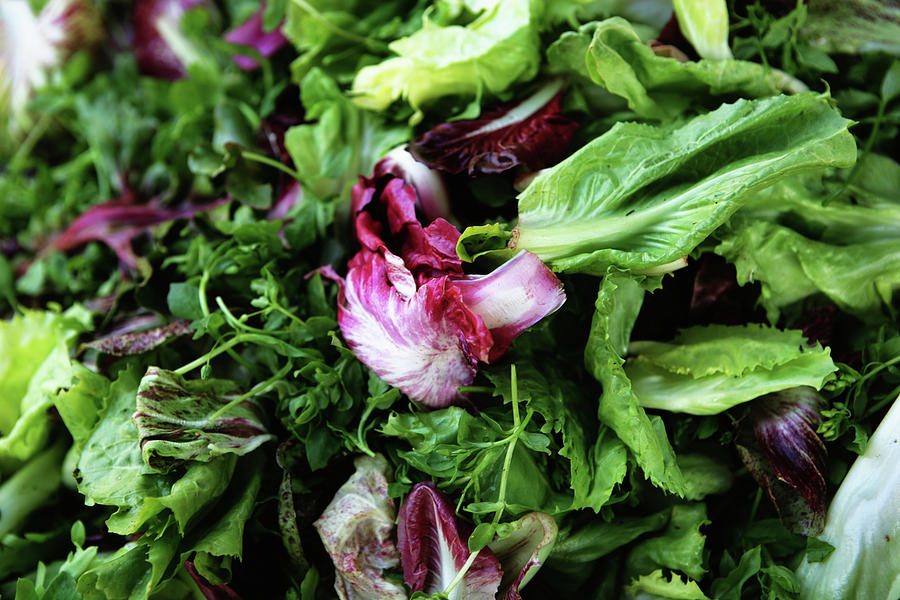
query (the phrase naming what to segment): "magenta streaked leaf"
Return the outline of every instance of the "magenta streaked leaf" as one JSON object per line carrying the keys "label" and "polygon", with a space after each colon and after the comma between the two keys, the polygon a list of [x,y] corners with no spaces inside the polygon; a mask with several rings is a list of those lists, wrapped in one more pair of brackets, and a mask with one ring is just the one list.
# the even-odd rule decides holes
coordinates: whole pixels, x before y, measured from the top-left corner
{"label": "magenta streaked leaf", "polygon": [[505,526],[511,529],[509,534],[490,543],[488,547],[493,551],[500,563],[503,573],[498,599],[507,600],[522,600],[519,592],[534,576],[550,554],[556,539],[557,526],[552,516],[545,513],[533,512],[525,515],[517,521]]}
{"label": "magenta streaked leaf", "polygon": [[139,354],[153,349],[176,337],[192,333],[188,322],[181,319],[177,319],[167,325],[150,329],[145,331],[116,334],[93,340],[84,344],[84,346],[115,356],[123,356]]}
{"label": "magenta streaked leaf", "polygon": [[456,388],[473,383],[477,362],[492,362],[503,354],[517,335],[558,308],[566,300],[559,280],[534,254],[522,253],[487,276],[465,276],[456,248],[460,232],[444,218],[436,218],[425,227],[417,214],[417,187],[391,174],[361,179],[352,191],[352,208],[356,236],[362,248],[348,264],[346,282],[331,271],[321,273],[342,283],[337,317],[345,340],[360,360],[386,382],[415,400],[436,409],[466,399]]}
{"label": "magenta streaked leaf", "polygon": [[235,384],[229,380],[208,379],[188,381],[176,373],[150,366],[140,383],[137,394],[137,409],[132,418],[137,428],[143,461],[151,468],[160,471],[167,471],[177,464],[187,461],[209,461],[224,454],[244,455],[254,450],[264,443],[275,438],[262,424],[262,411],[252,399],[241,399],[235,393]]}
{"label": "magenta streaked leaf", "polygon": [[824,475],[826,452],[824,444],[816,430],[822,419],[819,411],[826,405],[823,399],[813,388],[798,387],[764,396],[754,401],[749,414],[739,424],[737,444],[740,455],[748,470],[771,499],[787,529],[806,535],[817,535],[824,527],[827,493]]}
{"label": "magenta streaked leaf", "polygon": [[437,126],[409,144],[408,149],[411,154],[430,167],[455,174],[466,172],[470,175],[500,173],[521,165],[535,171],[562,159],[579,124],[561,115],[561,83],[557,81],[541,88],[525,100],[489,111],[477,119],[448,122]]}
{"label": "magenta streaked leaf", "polygon": [[416,189],[418,206],[427,222],[441,217],[446,219],[450,217],[449,199],[446,187],[439,172],[416,160],[406,149],[399,147],[391,151],[380,161],[375,165],[373,178],[377,179],[389,175],[403,179],[406,183],[410,184]]}
{"label": "magenta streaked leaf", "polygon": [[322,515],[314,524],[335,566],[335,589],[340,600],[406,600],[407,596],[402,586],[387,580],[381,572],[397,567],[400,561],[399,553],[393,541],[395,506],[388,493],[389,465],[381,455],[373,457],[363,456],[355,460],[356,471],[341,487]]}
{"label": "magenta streaked leaf", "polygon": [[[423,591],[428,594],[446,592],[471,557],[466,541],[471,532],[471,527],[456,516],[449,499],[430,482],[415,484],[400,509],[398,524],[398,541],[405,582],[414,591]],[[494,600],[501,581],[500,563],[489,548],[482,548],[450,595],[453,600]]]}
{"label": "magenta streaked leaf", "polygon": [[[281,25],[270,31],[264,31],[262,15],[266,5],[263,5],[258,11],[242,24],[230,30],[225,34],[224,39],[230,43],[240,45],[252,47],[265,57],[269,57],[288,42],[281,32]],[[256,60],[249,56],[238,54],[234,56],[235,63],[244,70],[252,70],[258,67]]]}
{"label": "magenta streaked leaf", "polygon": [[56,250],[67,251],[81,246],[90,241],[101,241],[114,250],[122,264],[132,269],[138,270],[140,259],[134,252],[131,243],[134,238],[150,230],[153,226],[176,219],[189,218],[198,212],[209,210],[219,205],[221,201],[200,205],[186,205],[174,208],[165,208],[155,201],[144,205],[134,204],[132,196],[127,192],[120,198],[95,205],[72,222],[64,232],[54,239],[51,245]]}
{"label": "magenta streaked leaf", "polygon": [[472,384],[476,371],[476,360],[487,360],[493,341],[481,318],[466,307],[459,292],[451,288],[446,277],[431,279],[407,297],[403,296],[391,282],[388,263],[381,254],[363,249],[351,262],[346,280],[339,295],[338,318],[343,336],[358,358],[387,383],[399,389],[413,399],[432,407],[446,406],[460,397],[456,387]]}
{"label": "magenta streaked leaf", "polygon": [[471,276],[452,281],[450,285],[459,290],[466,305],[483,319],[485,324],[491,331],[494,341],[489,360],[493,361],[503,354],[515,338],[529,327],[558,309],[565,301],[566,297],[561,282],[533,253],[523,251],[487,275]]}
{"label": "magenta streaked leaf", "polygon": [[207,4],[205,0],[136,0],[133,7],[132,20],[133,21],[135,54],[140,71],[144,74],[163,79],[174,80],[186,77],[186,69],[193,57],[193,52],[181,33],[181,19],[186,11]]}

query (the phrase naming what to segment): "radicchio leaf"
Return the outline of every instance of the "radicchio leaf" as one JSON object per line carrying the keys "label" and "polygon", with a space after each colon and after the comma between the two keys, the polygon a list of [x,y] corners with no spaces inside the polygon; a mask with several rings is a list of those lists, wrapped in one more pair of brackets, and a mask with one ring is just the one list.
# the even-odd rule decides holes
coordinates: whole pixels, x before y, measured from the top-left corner
{"label": "radicchio leaf", "polygon": [[0,114],[10,117],[10,131],[28,123],[21,120],[33,90],[46,84],[50,71],[58,67],[73,53],[81,49],[90,47],[103,37],[102,23],[100,15],[93,3],[87,0],[50,0],[37,15],[33,12],[27,0],[3,0],[0,4]]}
{"label": "radicchio leaf", "polygon": [[198,212],[208,210],[219,205],[221,201],[200,205],[186,205],[174,208],[165,208],[155,201],[143,205],[135,204],[132,196],[127,191],[122,197],[93,206],[71,223],[65,231],[53,240],[51,247],[57,250],[66,251],[79,247],[90,241],[101,241],[114,250],[122,264],[133,270],[139,270],[142,261],[134,252],[131,243],[134,238],[148,231],[154,226],[173,220],[191,217]]}
{"label": "radicchio leaf", "polygon": [[464,302],[472,311],[481,317],[493,336],[494,343],[487,362],[492,362],[502,355],[517,336],[547,315],[556,311],[564,302],[566,298],[561,282],[550,270],[546,268],[537,256],[524,250],[487,275],[469,276],[451,281],[450,285],[460,291]]}
{"label": "radicchio leaf", "polygon": [[364,456],[355,459],[356,472],[341,487],[322,515],[314,524],[335,566],[335,589],[340,600],[407,600],[407,595],[403,587],[384,578],[381,571],[398,566],[400,557],[392,538],[395,515],[394,503],[388,494],[389,464],[380,454],[373,457]]}
{"label": "radicchio leaf", "polygon": [[738,424],[737,449],[748,470],[772,500],[788,530],[806,535],[818,535],[824,527],[827,493],[824,473],[827,449],[816,431],[822,419],[819,411],[825,406],[824,400],[812,387],[798,387],[764,396],[755,400],[749,414]]}
{"label": "radicchio leaf", "polygon": [[418,204],[426,221],[431,221],[440,217],[447,219],[450,215],[448,194],[440,173],[419,162],[406,149],[399,147],[387,153],[383,159],[376,164],[373,175],[375,179],[390,175],[400,178],[415,188]]}
{"label": "radicchio leaf", "polygon": [[338,320],[344,338],[357,357],[387,383],[399,389],[411,398],[433,407],[442,407],[459,398],[457,387],[472,384],[476,371],[476,360],[487,360],[493,340],[482,319],[466,307],[459,292],[450,286],[447,277],[431,279],[407,297],[400,294],[389,278],[390,265],[380,253],[364,250],[351,261],[347,277],[338,297]]}
{"label": "radicchio leaf", "polygon": [[[398,523],[398,541],[405,582],[414,592],[423,591],[428,594],[445,592],[471,555],[466,540],[471,533],[471,528],[456,516],[450,500],[430,482],[415,484],[400,509]],[[454,600],[494,600],[502,577],[499,561],[489,548],[482,548],[451,595]]]}
{"label": "radicchio leaf", "polygon": [[545,513],[533,512],[527,514],[514,523],[507,526],[512,528],[509,534],[490,543],[488,547],[494,552],[502,567],[503,576],[497,598],[503,600],[521,600],[519,590],[527,584],[548,557],[554,545],[557,533],[557,526],[552,516]]}
{"label": "radicchio leaf", "polygon": [[456,121],[440,124],[409,144],[408,149],[413,156],[430,167],[454,174],[466,172],[470,175],[500,173],[521,165],[536,170],[561,160],[579,124],[561,115],[561,83],[557,81],[541,88],[530,97],[520,102],[506,105],[485,113],[477,119]]}
{"label": "radicchio leaf", "polygon": [[[257,12],[242,24],[232,29],[225,34],[224,39],[230,43],[254,47],[263,57],[269,57],[285,45],[287,41],[281,31],[281,24],[272,31],[265,31],[263,27],[263,20],[262,16],[265,9],[265,2]],[[234,56],[235,63],[244,70],[254,70],[260,65],[251,57],[239,54]]]}
{"label": "radicchio leaf", "polygon": [[362,177],[352,192],[352,207],[356,237],[363,247],[349,263],[346,282],[330,269],[322,269],[321,274],[340,282],[338,320],[343,336],[358,358],[385,382],[401,390],[412,399],[436,409],[466,399],[456,388],[473,383],[477,361],[491,362],[504,353],[515,336],[558,308],[566,298],[557,277],[532,254],[523,253],[487,276],[465,276],[455,248],[460,231],[440,216],[424,227],[417,214],[417,188],[386,171],[390,168],[383,161],[372,178]]}
{"label": "radicchio leaf", "polygon": [[158,78],[173,80],[184,78],[186,74],[186,68],[194,58],[194,52],[181,33],[181,20],[185,12],[193,8],[207,4],[205,0],[136,0],[133,7],[133,18],[135,54],[139,69],[143,74]]}
{"label": "radicchio leaf", "polygon": [[140,332],[123,333],[100,338],[84,344],[84,346],[115,356],[123,356],[139,354],[149,351],[165,343],[172,338],[192,333],[188,321],[177,319],[167,325]]}
{"label": "radicchio leaf", "polygon": [[229,380],[214,379],[187,381],[178,374],[151,366],[141,380],[137,394],[137,409],[132,418],[137,428],[143,460],[150,468],[165,472],[177,464],[190,460],[207,462],[223,454],[246,455],[267,441],[274,439],[262,423],[262,410],[249,398],[231,406],[235,384]]}

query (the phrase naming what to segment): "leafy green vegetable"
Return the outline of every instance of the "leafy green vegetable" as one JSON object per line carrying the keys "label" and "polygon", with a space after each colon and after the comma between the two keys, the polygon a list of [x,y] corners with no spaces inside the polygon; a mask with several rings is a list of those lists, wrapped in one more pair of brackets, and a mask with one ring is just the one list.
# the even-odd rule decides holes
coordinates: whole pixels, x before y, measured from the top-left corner
{"label": "leafy green vegetable", "polygon": [[[830,166],[850,166],[855,159],[855,145],[847,129],[848,122],[832,109],[826,98],[810,94],[750,101],[739,101],[682,123],[653,126],[622,122],[556,166],[541,173],[519,197],[519,219],[508,247],[527,249],[538,255],[556,271],[602,274],[610,266],[644,272],[667,271],[752,197],[752,193],[796,172]],[[469,237],[480,232],[470,229],[462,234],[458,246],[461,257],[478,257],[479,250],[467,247]]]}
{"label": "leafy green vegetable", "polygon": [[783,331],[759,325],[748,325],[741,327],[713,326],[683,330],[673,343],[649,342],[632,342],[628,352],[634,355],[625,366],[625,372],[631,381],[633,391],[642,406],[694,414],[717,414],[735,405],[772,392],[803,385],[821,389],[827,377],[836,370],[827,350],[817,345],[810,347],[800,331]]}

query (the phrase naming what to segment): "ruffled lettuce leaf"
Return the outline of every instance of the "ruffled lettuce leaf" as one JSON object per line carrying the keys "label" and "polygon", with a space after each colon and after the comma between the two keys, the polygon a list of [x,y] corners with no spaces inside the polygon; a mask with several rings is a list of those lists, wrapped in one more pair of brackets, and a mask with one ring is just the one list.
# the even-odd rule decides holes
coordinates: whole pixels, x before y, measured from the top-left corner
{"label": "ruffled lettuce leaf", "polygon": [[649,273],[668,271],[752,197],[753,193],[794,173],[830,166],[851,166],[856,158],[855,141],[847,130],[848,122],[832,108],[827,98],[810,94],[750,101],[742,100],[684,122],[668,123],[659,127],[633,123],[619,123],[559,164],[539,174],[519,196],[519,220],[512,233],[471,227],[459,238],[458,251],[465,260],[487,253],[509,255],[512,249],[526,249],[538,255],[555,271],[603,274],[609,266]]}
{"label": "ruffled lettuce leaf", "polygon": [[828,349],[817,344],[810,346],[800,330],[783,331],[772,327],[751,324],[744,326],[711,326],[690,328],[681,332],[674,343],[650,342],[633,342],[629,350],[634,355],[625,366],[625,371],[631,382],[633,392],[643,407],[702,415],[717,414],[736,405],[770,393],[798,386],[809,386],[820,390],[827,377],[836,370]]}
{"label": "ruffled lettuce leaf", "polygon": [[896,239],[889,239],[840,245],[813,240],[787,227],[763,221],[737,223],[732,230],[721,235],[721,242],[714,251],[736,265],[739,284],[759,281],[762,287],[760,303],[765,307],[770,321],[776,322],[783,308],[815,294],[823,294],[842,309],[870,323],[892,319],[895,314],[892,301],[894,289],[900,286],[900,246]]}
{"label": "ruffled lettuce leaf", "polygon": [[682,62],[676,59],[657,55],[650,46],[643,42],[628,21],[617,17],[600,22],[595,31],[587,53],[582,60],[586,64],[588,76],[596,83],[627,100],[629,108],[643,118],[663,120],[674,117],[685,111],[692,103],[707,99],[711,96],[721,97],[731,95],[757,98],[774,95],[780,90],[779,81],[772,71],[757,63],[737,60],[705,60]]}
{"label": "ruffled lettuce leaf", "polygon": [[388,46],[396,55],[376,65],[361,68],[353,82],[352,92],[358,105],[374,110],[383,110],[396,100],[403,99],[415,110],[414,121],[422,118],[422,107],[444,96],[478,97],[484,90],[496,94],[502,92],[516,82],[527,81],[534,77],[540,62],[538,30],[542,15],[541,5],[528,0],[491,0],[465,3],[465,8],[478,15],[466,25],[439,25],[426,17],[421,29],[409,36],[394,41]]}
{"label": "ruffled lettuce leaf", "polygon": [[603,386],[603,393],[599,400],[598,415],[601,421],[613,430],[629,449],[646,476],[657,486],[676,494],[684,494],[684,480],[660,417],[646,415],[623,367],[625,361],[622,357],[626,351],[631,331],[643,301],[644,290],[637,280],[625,274],[611,272],[604,277],[595,304],[595,311],[585,352],[585,366]]}
{"label": "ruffled lettuce leaf", "polygon": [[658,569],[649,574],[640,576],[627,586],[629,597],[639,600],[669,599],[674,600],[709,600],[708,596],[704,594],[696,582],[690,579],[683,579],[678,575],[673,573],[667,578],[663,573],[662,569]]}
{"label": "ruffled lettuce leaf", "polygon": [[341,91],[334,80],[319,68],[314,68],[301,81],[301,98],[305,111],[305,119],[311,122],[291,127],[285,134],[284,143],[297,171],[301,176],[300,182],[306,199],[332,200],[336,197],[347,200],[359,174],[370,172],[377,161],[388,151],[411,137],[406,127],[385,124],[375,114],[359,109]]}
{"label": "ruffled lettuce leaf", "polygon": [[701,527],[710,523],[707,518],[705,505],[701,503],[678,504],[672,507],[668,524],[661,534],[640,542],[630,551],[626,563],[626,570],[631,576],[647,575],[659,568],[663,568],[684,573],[693,579],[700,579],[706,571],[704,557],[704,551],[706,536],[700,531]]}
{"label": "ruffled lettuce leaf", "polygon": [[252,398],[243,398],[235,393],[237,385],[232,381],[212,379],[188,381],[178,374],[151,366],[142,379],[137,392],[136,411],[132,418],[137,428],[143,460],[152,469],[164,472],[187,461],[207,462],[224,454],[245,455],[273,438],[263,423],[262,410]]}

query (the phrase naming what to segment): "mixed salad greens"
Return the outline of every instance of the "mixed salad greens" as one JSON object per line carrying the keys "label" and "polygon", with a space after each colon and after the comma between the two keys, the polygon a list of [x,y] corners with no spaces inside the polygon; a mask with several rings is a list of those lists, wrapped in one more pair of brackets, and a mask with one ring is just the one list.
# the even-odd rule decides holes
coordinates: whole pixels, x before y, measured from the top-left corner
{"label": "mixed salad greens", "polygon": [[900,9],[894,1],[438,0],[2,0],[0,12],[0,595],[21,600],[539,598],[896,600],[900,595],[900,407],[900,324],[894,291],[900,284]]}

